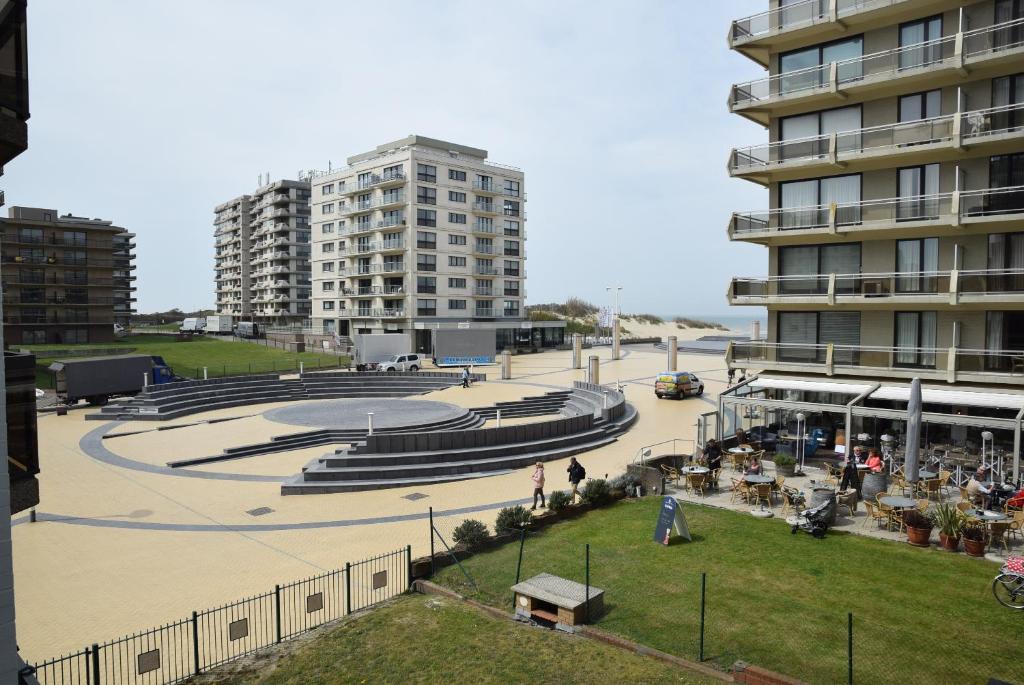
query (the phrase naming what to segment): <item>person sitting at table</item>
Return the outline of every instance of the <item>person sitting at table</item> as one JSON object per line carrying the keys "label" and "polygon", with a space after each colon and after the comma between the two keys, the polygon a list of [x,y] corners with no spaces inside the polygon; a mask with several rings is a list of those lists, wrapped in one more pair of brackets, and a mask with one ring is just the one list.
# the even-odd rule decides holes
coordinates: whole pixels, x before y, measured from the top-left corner
{"label": "person sitting at table", "polygon": [[856,463],[853,459],[846,459],[843,467],[842,474],[839,486],[840,491],[844,492],[850,489],[856,490],[859,499],[861,495],[861,484]]}
{"label": "person sitting at table", "polygon": [[743,446],[748,444],[748,438],[746,432],[742,429],[738,429],[735,434],[737,446]]}
{"label": "person sitting at table", "polygon": [[866,464],[872,472],[878,473],[883,470],[883,463],[881,457],[875,449],[871,449],[867,459]]}
{"label": "person sitting at table", "polygon": [[744,475],[763,475],[763,468],[756,452],[751,457],[750,461]]}
{"label": "person sitting at table", "polygon": [[715,439],[709,439],[702,452],[702,459],[709,469],[713,471],[721,468],[721,460],[722,456],[720,447]]}
{"label": "person sitting at table", "polygon": [[987,501],[993,489],[994,485],[986,486],[985,482],[987,470],[983,466],[978,468],[966,487],[966,492],[969,500],[977,505],[987,506]]}
{"label": "person sitting at table", "polygon": [[863,463],[864,458],[862,446],[858,445],[853,448],[853,460],[855,464]]}

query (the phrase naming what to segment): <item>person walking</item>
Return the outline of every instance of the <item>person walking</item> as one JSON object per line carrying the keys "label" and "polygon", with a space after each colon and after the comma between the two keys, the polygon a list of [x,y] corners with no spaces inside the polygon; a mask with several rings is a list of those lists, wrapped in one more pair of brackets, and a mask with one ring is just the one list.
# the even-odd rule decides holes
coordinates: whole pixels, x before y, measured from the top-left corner
{"label": "person walking", "polygon": [[531,477],[534,485],[533,498],[533,505],[530,510],[537,510],[537,498],[540,497],[540,507],[545,508],[546,504],[543,490],[545,482],[544,466],[542,462],[537,462],[534,472]]}
{"label": "person walking", "polygon": [[470,379],[469,366],[463,368],[462,375],[462,388],[470,388]]}
{"label": "person walking", "polygon": [[728,381],[728,386],[730,387],[734,385],[736,370],[733,368],[729,368],[727,373]]}
{"label": "person walking", "polygon": [[578,495],[582,499],[578,492],[579,483],[586,477],[586,472],[584,467],[579,463],[575,457],[571,457],[569,465],[567,469],[568,475],[568,479],[571,485],[570,500],[570,504],[574,504]]}

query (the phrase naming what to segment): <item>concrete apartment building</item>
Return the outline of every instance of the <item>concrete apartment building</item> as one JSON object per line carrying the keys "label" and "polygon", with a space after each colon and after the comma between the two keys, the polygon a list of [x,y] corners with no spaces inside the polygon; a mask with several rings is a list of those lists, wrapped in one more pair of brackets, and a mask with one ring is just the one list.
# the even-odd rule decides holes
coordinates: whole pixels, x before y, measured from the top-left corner
{"label": "concrete apartment building", "polygon": [[106,220],[63,215],[53,208],[9,207],[8,217],[0,220],[2,252],[3,314],[4,341],[9,344],[50,344],[108,342],[114,340],[114,324],[128,327],[135,300],[134,234]]}
{"label": "concrete apartment building", "polygon": [[[802,398],[808,411],[820,402],[853,407],[839,424],[869,434],[881,415],[861,410],[905,408],[906,381],[917,376],[929,387],[925,401],[958,428],[944,439],[977,444],[980,430],[1002,428],[995,440],[1019,453],[1024,379],[1024,1],[997,0],[969,3],[940,0],[773,0],[766,12],[733,22],[729,36],[731,47],[768,71],[766,76],[731,87],[729,110],[766,127],[768,142],[732,150],[728,173],[766,187],[768,209],[733,213],[728,230],[730,239],[766,246],[769,278],[733,278],[728,291],[729,304],[768,308],[767,340],[730,346],[728,361],[731,368],[758,369],[775,378],[772,391],[761,382],[758,399]],[[950,395],[954,387],[979,392],[968,397]]]}
{"label": "concrete apartment building", "polygon": [[304,181],[280,180],[263,183],[251,194],[237,197],[215,207],[215,259],[216,309],[219,314],[231,315],[234,321],[252,321],[281,326],[305,325],[310,317],[310,184]]}
{"label": "concrete apartment building", "polygon": [[342,337],[362,333],[408,334],[412,351],[431,353],[431,329],[452,327],[496,329],[498,348],[523,344],[539,347],[553,345],[563,328],[525,322],[526,224],[524,173],[519,169],[488,161],[486,150],[413,135],[348,158],[346,169],[314,174],[312,180],[313,258],[313,327]]}

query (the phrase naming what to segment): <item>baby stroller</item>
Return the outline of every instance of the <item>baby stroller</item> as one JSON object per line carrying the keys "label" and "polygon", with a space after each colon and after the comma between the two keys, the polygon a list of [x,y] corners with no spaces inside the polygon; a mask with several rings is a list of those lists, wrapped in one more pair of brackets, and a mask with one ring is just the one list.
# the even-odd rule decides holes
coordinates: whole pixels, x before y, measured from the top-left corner
{"label": "baby stroller", "polygon": [[825,537],[828,527],[827,521],[833,519],[836,507],[835,498],[829,498],[826,502],[814,508],[801,511],[787,520],[792,526],[791,533],[795,535],[798,530],[803,530],[818,539]]}

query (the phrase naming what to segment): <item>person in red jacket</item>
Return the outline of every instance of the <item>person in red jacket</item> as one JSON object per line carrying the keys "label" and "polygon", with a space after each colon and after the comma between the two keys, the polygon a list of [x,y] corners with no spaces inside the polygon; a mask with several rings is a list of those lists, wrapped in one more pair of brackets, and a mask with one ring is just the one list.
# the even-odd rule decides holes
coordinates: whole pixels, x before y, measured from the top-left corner
{"label": "person in red jacket", "polygon": [[881,472],[883,468],[883,463],[880,456],[876,450],[872,449],[867,459],[866,464],[872,472]]}

